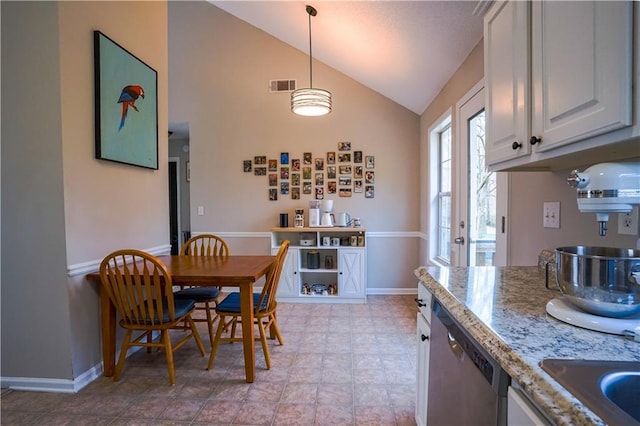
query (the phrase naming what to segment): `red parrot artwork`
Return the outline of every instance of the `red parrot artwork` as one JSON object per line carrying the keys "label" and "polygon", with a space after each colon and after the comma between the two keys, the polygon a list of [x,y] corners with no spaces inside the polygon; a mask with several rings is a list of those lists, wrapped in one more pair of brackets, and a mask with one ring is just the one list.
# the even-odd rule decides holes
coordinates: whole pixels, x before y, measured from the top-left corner
{"label": "red parrot artwork", "polygon": [[138,85],[128,85],[123,88],[119,98],[118,103],[122,103],[122,113],[119,128],[120,131],[124,125],[128,110],[130,105],[134,110],[139,111],[135,104],[136,100],[140,97],[145,98],[143,87]]}

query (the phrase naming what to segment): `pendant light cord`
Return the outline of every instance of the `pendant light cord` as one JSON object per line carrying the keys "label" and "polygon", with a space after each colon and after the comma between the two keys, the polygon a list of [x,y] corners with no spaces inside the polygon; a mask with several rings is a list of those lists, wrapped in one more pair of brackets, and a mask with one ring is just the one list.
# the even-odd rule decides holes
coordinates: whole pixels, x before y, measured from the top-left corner
{"label": "pendant light cord", "polygon": [[307,6],[307,10],[309,17],[309,26],[308,24],[309,30],[309,50],[310,70],[310,88],[313,88],[312,77],[312,42],[311,23],[312,11],[308,8],[311,6]]}

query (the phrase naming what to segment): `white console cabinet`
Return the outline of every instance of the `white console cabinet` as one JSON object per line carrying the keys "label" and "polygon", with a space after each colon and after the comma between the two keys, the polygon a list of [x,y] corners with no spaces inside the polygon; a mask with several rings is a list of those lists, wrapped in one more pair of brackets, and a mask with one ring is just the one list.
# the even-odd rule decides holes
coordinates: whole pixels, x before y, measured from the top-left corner
{"label": "white console cabinet", "polygon": [[331,303],[366,303],[366,255],[367,251],[366,232],[365,228],[343,228],[339,227],[323,228],[272,228],[271,233],[271,251],[274,255],[284,240],[290,240],[290,247],[283,268],[278,289],[278,300],[288,302]]}

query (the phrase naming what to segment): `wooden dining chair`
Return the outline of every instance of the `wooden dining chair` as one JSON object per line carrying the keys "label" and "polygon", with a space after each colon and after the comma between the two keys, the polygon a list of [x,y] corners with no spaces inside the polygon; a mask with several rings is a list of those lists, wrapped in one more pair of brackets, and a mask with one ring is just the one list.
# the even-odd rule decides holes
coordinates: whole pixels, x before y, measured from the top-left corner
{"label": "wooden dining chair", "polygon": [[[264,286],[261,292],[253,294],[254,314],[254,322],[258,325],[259,337],[255,340],[261,342],[267,370],[271,368],[270,356],[267,343],[267,330],[272,330],[280,345],[284,342],[278,326],[276,313],[277,305],[276,296],[278,284],[290,243],[287,239],[281,245],[276,255],[273,263],[267,274]],[[207,369],[212,369],[218,346],[220,342],[236,342],[243,341],[243,337],[235,338],[236,325],[241,321],[240,296],[239,292],[233,292],[217,305],[216,312],[220,318],[210,356]],[[229,337],[222,337],[222,333],[231,325],[231,332]]]}
{"label": "wooden dining chair", "polygon": [[[181,286],[181,290],[174,292],[174,298],[177,300],[187,299],[196,300],[196,310],[205,311],[205,318],[192,318],[196,322],[207,322],[210,343],[213,347],[214,335],[214,323],[217,318],[215,311],[221,292],[221,288],[214,286],[205,287],[201,286],[195,286],[191,287],[187,286]],[[182,256],[203,256],[226,257],[229,255],[229,249],[227,243],[221,238],[212,234],[201,234],[191,238],[182,245],[179,254]]]}
{"label": "wooden dining chair", "polygon": [[[196,306],[193,300],[174,300],[173,296],[171,276],[166,267],[157,257],[139,250],[125,249],[116,251],[106,256],[101,263],[100,268],[101,285],[103,286],[121,319],[120,324],[126,331],[114,376],[114,381],[118,381],[122,371],[127,352],[133,346],[165,348],[170,384],[175,385],[175,373],[173,352],[184,345],[193,337],[202,356],[206,353],[191,314]],[[187,322],[190,332],[173,345],[169,331],[183,320]],[[160,332],[160,339],[156,342],[153,336],[153,332]],[[142,332],[133,339],[132,336],[134,331]]]}

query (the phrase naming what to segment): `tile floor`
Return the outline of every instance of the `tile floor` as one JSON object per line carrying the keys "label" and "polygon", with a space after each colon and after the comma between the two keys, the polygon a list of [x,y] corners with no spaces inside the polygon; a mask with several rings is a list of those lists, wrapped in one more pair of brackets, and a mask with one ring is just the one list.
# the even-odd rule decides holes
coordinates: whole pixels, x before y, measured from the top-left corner
{"label": "tile floor", "polygon": [[412,296],[368,296],[368,304],[279,304],[278,319],[284,339],[283,347],[270,340],[272,368],[266,371],[260,345],[256,347],[257,368],[256,381],[251,384],[245,382],[241,344],[221,344],[213,370],[205,370],[209,347],[206,329],[201,330],[207,356],[201,359],[194,344],[190,343],[175,352],[177,385],[169,386],[164,353],[139,351],[126,360],[121,380],[115,384],[110,378],[100,377],[76,394],[2,391],[0,421],[4,425],[337,425],[414,425],[416,350],[415,334],[417,309]]}

